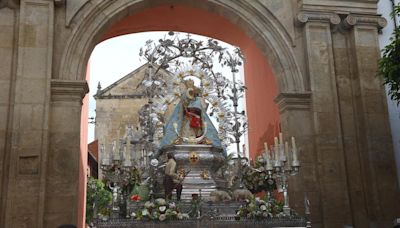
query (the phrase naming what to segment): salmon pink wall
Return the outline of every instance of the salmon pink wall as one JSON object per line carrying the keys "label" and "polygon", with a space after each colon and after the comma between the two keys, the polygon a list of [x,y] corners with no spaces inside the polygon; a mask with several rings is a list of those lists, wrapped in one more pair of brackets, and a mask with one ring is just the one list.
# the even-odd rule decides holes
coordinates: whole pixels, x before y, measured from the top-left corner
{"label": "salmon pink wall", "polygon": [[[86,200],[86,193],[87,171],[88,147],[88,140],[87,142],[88,134],[88,113],[89,93],[84,98],[81,113],[81,117],[80,146],[81,156],[80,160],[79,173],[79,185],[78,189],[79,193],[78,210],[78,218],[77,227],[85,227],[85,222]],[[86,79],[89,83],[90,75],[89,69],[90,68],[88,63],[86,74]]]}
{"label": "salmon pink wall", "polygon": [[249,142],[250,156],[254,158],[262,150],[264,141],[273,142],[273,136],[277,134],[279,127],[279,111],[273,100],[276,96],[278,92],[277,85],[270,66],[265,57],[252,39],[245,34],[241,29],[223,17],[205,10],[181,5],[166,5],[147,9],[133,15],[124,18],[112,26],[103,37],[103,40],[122,35],[132,33],[150,31],[173,31],[188,32],[215,38],[231,44],[240,47],[245,56],[246,60],[244,67],[245,73],[245,83],[248,88],[246,97],[247,109],[247,113],[249,121]]}

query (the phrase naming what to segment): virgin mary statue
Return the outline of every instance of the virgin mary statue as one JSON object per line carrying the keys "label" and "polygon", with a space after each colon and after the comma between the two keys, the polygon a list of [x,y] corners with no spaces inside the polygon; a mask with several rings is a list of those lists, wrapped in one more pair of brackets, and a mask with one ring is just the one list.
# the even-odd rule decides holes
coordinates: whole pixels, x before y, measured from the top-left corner
{"label": "virgin mary statue", "polygon": [[205,144],[223,148],[221,142],[218,136],[218,132],[212,123],[206,111],[207,109],[207,104],[202,96],[200,89],[194,85],[194,80],[188,79],[183,81],[184,91],[181,96],[181,99],[174,109],[169,120],[167,122],[165,126],[165,134],[160,144],[160,148],[170,145],[189,144]]}

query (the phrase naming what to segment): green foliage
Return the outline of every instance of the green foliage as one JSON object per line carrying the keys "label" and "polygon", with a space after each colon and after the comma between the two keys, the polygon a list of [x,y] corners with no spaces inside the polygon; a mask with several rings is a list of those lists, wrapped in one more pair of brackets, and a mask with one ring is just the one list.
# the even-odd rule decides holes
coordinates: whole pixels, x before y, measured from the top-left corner
{"label": "green foliage", "polygon": [[95,214],[98,213],[105,215],[109,214],[109,205],[111,204],[112,200],[112,193],[106,189],[104,183],[97,179],[91,177],[88,179],[87,186],[87,191],[86,214],[86,221],[87,223],[93,220]]}
{"label": "green foliage", "polygon": [[[398,105],[400,102],[400,28],[398,25],[395,29],[390,40],[391,43],[389,44],[382,50],[383,54],[382,58],[379,61],[379,74],[383,76],[385,85],[388,85],[389,89],[388,93],[392,100],[397,101]],[[395,6],[395,10],[390,14],[393,19],[395,15],[400,16],[400,4]]]}

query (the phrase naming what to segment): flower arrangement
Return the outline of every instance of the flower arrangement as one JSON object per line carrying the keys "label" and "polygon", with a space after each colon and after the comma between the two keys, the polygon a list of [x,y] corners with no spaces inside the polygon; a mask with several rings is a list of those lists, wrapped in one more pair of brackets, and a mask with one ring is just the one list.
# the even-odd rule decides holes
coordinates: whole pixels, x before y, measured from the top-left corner
{"label": "flower arrangement", "polygon": [[246,187],[247,189],[253,193],[259,193],[257,192],[267,191],[272,192],[272,191],[277,189],[276,181],[268,175],[267,171],[263,168],[262,158],[259,156],[256,160],[255,164],[251,167],[246,167],[243,171],[243,183]]}
{"label": "flower arrangement", "polygon": [[253,198],[253,199],[245,201],[245,204],[241,205],[237,211],[236,216],[237,218],[254,219],[263,219],[283,216],[283,204],[280,202],[276,201],[272,199],[268,201],[265,201],[258,198]]}
{"label": "flower arrangement", "polygon": [[175,220],[179,220],[184,219],[189,217],[186,213],[182,213],[180,209],[174,202],[170,202],[168,203],[165,199],[161,198],[159,198],[153,201],[149,201],[145,202],[144,207],[135,211],[131,213],[131,217],[134,219],[139,220],[153,220],[158,221]]}
{"label": "flower arrangement", "polygon": [[135,194],[136,195],[132,195],[130,198],[132,202],[133,201],[137,202],[141,200],[141,197],[139,195]]}
{"label": "flower arrangement", "polygon": [[131,201],[136,202],[143,201],[147,201],[149,198],[150,194],[150,190],[148,185],[143,183],[142,184],[138,184],[134,186],[132,191],[131,192],[130,196],[129,196]]}

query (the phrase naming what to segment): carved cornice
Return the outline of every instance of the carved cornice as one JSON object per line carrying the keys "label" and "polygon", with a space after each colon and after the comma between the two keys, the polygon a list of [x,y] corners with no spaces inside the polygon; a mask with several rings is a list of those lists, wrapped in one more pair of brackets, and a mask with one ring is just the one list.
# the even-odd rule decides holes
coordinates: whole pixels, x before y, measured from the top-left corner
{"label": "carved cornice", "polygon": [[65,4],[65,0],[54,0],[55,7],[56,6],[63,6]]}
{"label": "carved cornice", "polygon": [[0,0],[0,9],[5,7],[7,8],[14,9],[18,9],[20,4],[20,0]]}
{"label": "carved cornice", "polygon": [[51,80],[51,100],[54,101],[80,102],[82,105],[82,100],[83,98],[89,91],[88,85],[86,81],[80,81],[58,80]]}
{"label": "carved cornice", "polygon": [[274,100],[278,107],[281,113],[288,110],[309,110],[311,106],[311,92],[302,92],[300,93],[280,93]]}
{"label": "carved cornice", "polygon": [[338,14],[329,12],[309,11],[301,11],[297,14],[296,19],[296,23],[299,27],[307,23],[312,21],[319,22],[325,22],[329,23],[333,25],[337,25],[340,24],[341,20]]}
{"label": "carved cornice", "polygon": [[386,19],[380,16],[374,15],[364,15],[354,14],[350,14],[344,19],[343,20],[343,24],[345,28],[351,28],[357,25],[364,25],[375,26],[379,29],[380,29],[384,28],[387,24],[387,23]]}
{"label": "carved cornice", "polygon": [[136,94],[119,95],[111,95],[113,94],[105,95],[99,95],[101,96],[95,95],[94,98],[97,99],[141,99],[145,97],[145,94],[141,93],[134,93]]}

